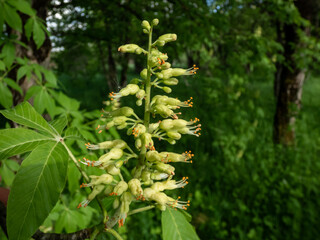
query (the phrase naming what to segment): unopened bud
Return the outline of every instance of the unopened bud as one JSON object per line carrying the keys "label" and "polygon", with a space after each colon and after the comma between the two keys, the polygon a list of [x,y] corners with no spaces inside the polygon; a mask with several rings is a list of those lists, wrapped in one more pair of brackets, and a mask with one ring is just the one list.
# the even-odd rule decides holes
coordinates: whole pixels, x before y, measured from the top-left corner
{"label": "unopened bud", "polygon": [[162,90],[163,90],[167,93],[171,93],[172,91],[172,89],[168,87],[163,87]]}
{"label": "unopened bud", "polygon": [[143,19],[141,26],[149,31],[150,31],[151,27],[148,21],[144,20]]}
{"label": "unopened bud", "polygon": [[120,203],[120,202],[119,198],[115,198],[114,202],[113,203],[113,208],[116,209],[119,207]]}
{"label": "unopened bud", "polygon": [[147,161],[152,162],[161,162],[162,158],[157,151],[148,151],[146,155],[146,157]]}
{"label": "unopened bud", "polygon": [[166,173],[170,175],[174,175],[174,170],[176,169],[172,166],[171,165],[160,162],[158,162],[155,166],[155,168],[159,171]]}
{"label": "unopened bud", "polygon": [[[158,46],[160,43],[160,46],[162,46],[166,43],[177,40],[177,36],[176,34],[172,34],[168,33],[170,34],[165,34],[159,37],[157,41]],[[162,43],[163,41],[164,43],[164,44]]]}
{"label": "unopened bud", "polygon": [[128,184],[124,181],[120,181],[115,187],[113,191],[114,191],[115,194],[119,196],[122,195],[123,192],[127,191],[128,187]]}
{"label": "unopened bud", "polygon": [[164,130],[167,131],[173,128],[174,124],[173,126],[173,120],[171,119],[166,119],[162,121],[161,122],[159,126],[159,128]]}
{"label": "unopened bud", "polygon": [[148,52],[146,51],[137,45],[135,44],[125,44],[127,45],[123,45],[118,48],[118,51],[122,52],[133,53],[139,54],[144,53],[146,54]]}
{"label": "unopened bud", "polygon": [[140,99],[144,97],[145,95],[145,90],[141,89],[136,93],[136,97]]}
{"label": "unopened bud", "polygon": [[110,174],[113,175],[119,175],[120,173],[120,169],[118,168],[113,164],[109,165],[104,169]]}
{"label": "unopened bud", "polygon": [[145,80],[147,79],[147,69],[144,69],[140,72],[140,76]]}
{"label": "unopened bud", "polygon": [[141,187],[141,182],[137,179],[133,178],[135,179],[131,179],[128,183],[129,188],[132,194],[136,196],[140,196],[143,192],[142,188]]}
{"label": "unopened bud", "polygon": [[181,138],[181,134],[177,132],[172,131],[168,131],[170,132],[167,132],[167,136],[172,139],[177,140],[179,140]]}
{"label": "unopened bud", "polygon": [[168,178],[169,175],[167,173],[155,172],[153,173],[151,173],[151,179],[156,180],[162,180]]}
{"label": "unopened bud", "polygon": [[159,24],[159,19],[153,19],[152,22],[153,25],[156,26]]}
{"label": "unopened bud", "polygon": [[179,83],[178,79],[174,78],[170,78],[168,79],[164,79],[163,82],[164,84],[169,85],[177,85]]}
{"label": "unopened bud", "polygon": [[132,95],[137,93],[140,89],[138,85],[136,84],[128,84],[126,87],[120,90],[120,94],[123,96],[128,96],[130,94]]}

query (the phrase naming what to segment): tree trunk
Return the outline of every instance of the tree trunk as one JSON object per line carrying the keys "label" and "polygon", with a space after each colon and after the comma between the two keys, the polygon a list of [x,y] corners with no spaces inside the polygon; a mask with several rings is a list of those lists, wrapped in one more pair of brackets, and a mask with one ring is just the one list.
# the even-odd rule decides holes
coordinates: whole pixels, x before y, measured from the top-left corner
{"label": "tree trunk", "polygon": [[[279,31],[280,27],[278,25],[278,39],[284,48],[284,56],[285,60],[284,63],[277,64],[277,70],[274,83],[274,91],[277,101],[276,110],[274,118],[274,126],[273,137],[274,143],[279,143],[285,145],[285,146],[294,145],[295,141],[295,125],[296,117],[301,106],[302,89],[305,77],[306,69],[300,68],[295,60],[296,49],[304,47],[300,42],[297,31],[300,26],[293,24],[284,24],[282,31]],[[312,24],[318,12],[317,10],[320,6],[319,2],[312,0],[299,0],[295,2],[295,4],[299,11],[302,17],[309,20]],[[307,35],[311,33],[309,28],[305,28],[304,30]]]}
{"label": "tree trunk", "polygon": [[[33,40],[28,41],[27,37],[26,37],[24,31],[22,34],[15,31],[14,34],[18,35],[18,39],[27,45],[30,49],[27,49],[17,44],[16,47],[16,55],[21,58],[25,57],[29,59],[30,63],[34,63],[44,65],[48,68],[50,58],[51,46],[51,42],[48,36],[46,38],[42,46],[38,50],[36,45]],[[32,0],[32,8],[37,11],[37,16],[45,21],[48,15],[48,7],[50,3],[50,0]],[[32,78],[28,80],[25,77],[20,80],[19,84],[25,94],[30,87],[36,83]],[[24,97],[17,92],[13,92],[14,100],[14,105],[16,105],[23,101]],[[16,76],[18,68],[15,68],[9,73],[9,77],[16,80]],[[21,18],[24,26],[29,17],[27,15],[21,14]]]}

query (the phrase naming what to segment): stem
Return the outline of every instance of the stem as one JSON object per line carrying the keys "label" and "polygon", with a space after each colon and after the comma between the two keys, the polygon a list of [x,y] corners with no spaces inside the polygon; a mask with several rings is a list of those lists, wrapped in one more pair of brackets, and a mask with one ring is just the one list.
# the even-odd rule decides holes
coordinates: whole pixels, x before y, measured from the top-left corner
{"label": "stem", "polygon": [[90,240],[94,240],[99,233],[99,229],[96,227],[95,226],[94,232],[91,234],[90,239]]}
{"label": "stem", "polygon": [[76,166],[80,172],[81,174],[88,183],[90,182],[90,180],[86,173],[84,172],[80,166],[80,165],[76,159],[73,154],[63,140],[62,142],[61,140],[62,145],[64,146],[68,153],[68,154],[73,161]]}
{"label": "stem", "polygon": [[129,215],[127,216],[131,215],[145,211],[149,210],[154,208],[156,206],[148,206],[140,208],[130,211],[127,215]]}
{"label": "stem", "polygon": [[113,229],[106,229],[105,228],[106,232],[110,233],[118,240],[123,240],[123,238]]}
{"label": "stem", "polygon": [[[152,39],[152,32],[153,28],[152,25],[149,34],[148,50],[147,57],[147,78],[145,82],[145,87],[146,95],[145,100],[144,121],[144,125],[146,128],[146,132],[149,132],[150,114],[150,107],[151,87],[151,80],[152,70],[149,61],[151,55]],[[138,160],[134,177],[138,178],[141,174],[142,169],[143,171],[146,152],[147,150],[145,146],[142,146],[141,149]]]}

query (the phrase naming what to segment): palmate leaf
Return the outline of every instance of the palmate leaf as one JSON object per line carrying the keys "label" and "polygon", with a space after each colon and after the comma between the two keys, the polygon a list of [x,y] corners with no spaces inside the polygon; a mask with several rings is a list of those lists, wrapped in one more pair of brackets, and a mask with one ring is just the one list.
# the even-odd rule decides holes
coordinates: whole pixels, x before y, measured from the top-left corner
{"label": "palmate leaf", "polygon": [[10,239],[21,240],[29,240],[30,238],[47,217],[52,209],[55,205],[65,184],[67,171],[68,160],[68,156],[67,152],[60,142],[49,142],[49,143],[38,145],[23,162],[14,180],[9,197],[7,215],[7,226],[9,237]]}
{"label": "palmate leaf", "polygon": [[40,144],[47,141],[54,140],[54,139],[47,136],[45,136],[36,132],[32,130],[20,128],[15,128],[11,129],[6,129],[0,130],[0,160],[8,157],[27,152],[32,150]]}
{"label": "palmate leaf", "polygon": [[169,207],[167,207],[166,211],[162,212],[162,218],[161,220],[162,224],[163,240],[173,240],[171,239],[180,240],[199,240],[199,238],[196,233],[191,224],[187,221],[185,217],[181,212]]}
{"label": "palmate leaf", "polygon": [[5,117],[19,124],[32,128],[55,135],[58,134],[56,130],[50,126],[42,116],[38,113],[35,110],[28,102],[24,102],[24,103],[18,105],[13,109],[0,111]]}

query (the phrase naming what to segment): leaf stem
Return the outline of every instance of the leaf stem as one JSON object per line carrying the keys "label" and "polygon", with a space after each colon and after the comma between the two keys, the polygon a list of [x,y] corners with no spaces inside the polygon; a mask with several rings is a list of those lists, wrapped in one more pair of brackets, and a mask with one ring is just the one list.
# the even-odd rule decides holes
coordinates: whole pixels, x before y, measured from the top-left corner
{"label": "leaf stem", "polygon": [[90,237],[90,240],[94,240],[99,233],[99,231],[98,227],[95,227],[93,232]]}
{"label": "leaf stem", "polygon": [[113,229],[105,229],[106,232],[110,233],[118,240],[123,240],[123,238]]}
{"label": "leaf stem", "polygon": [[148,206],[132,210],[133,211],[128,212],[127,216],[128,214],[128,216],[131,215],[145,211],[149,210],[154,208],[156,206],[151,205],[149,206]]}

